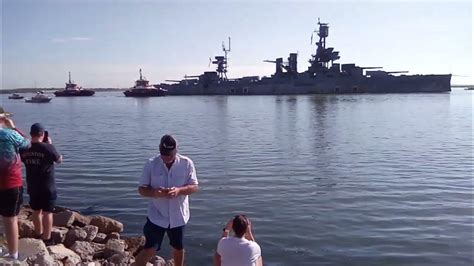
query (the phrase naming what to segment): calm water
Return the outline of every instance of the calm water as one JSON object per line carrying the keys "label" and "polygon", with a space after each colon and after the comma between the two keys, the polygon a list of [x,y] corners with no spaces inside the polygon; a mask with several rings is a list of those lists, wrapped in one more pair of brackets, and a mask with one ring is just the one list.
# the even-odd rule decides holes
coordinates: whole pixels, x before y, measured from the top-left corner
{"label": "calm water", "polygon": [[[100,93],[90,98],[54,98],[50,104],[27,104],[21,101],[8,100],[6,95],[0,95],[1,105],[15,114],[16,125],[27,132],[31,124],[38,121],[44,123],[58,148],[65,157],[65,163],[57,168],[57,180],[60,191],[59,204],[74,208],[89,214],[104,214],[124,221],[126,234],[139,235],[145,220],[146,201],[137,195],[137,180],[146,159],[156,154],[159,137],[165,133],[175,134],[180,144],[180,152],[195,160],[201,190],[191,197],[192,217],[187,230],[187,259],[189,265],[209,265],[223,226],[234,213],[247,213],[253,221],[255,237],[262,247],[264,259],[268,265],[473,265],[473,93],[468,91],[457,90],[447,94],[404,94],[382,95],[178,97],[141,99],[125,98],[118,92]],[[169,248],[160,253],[168,258]]]}

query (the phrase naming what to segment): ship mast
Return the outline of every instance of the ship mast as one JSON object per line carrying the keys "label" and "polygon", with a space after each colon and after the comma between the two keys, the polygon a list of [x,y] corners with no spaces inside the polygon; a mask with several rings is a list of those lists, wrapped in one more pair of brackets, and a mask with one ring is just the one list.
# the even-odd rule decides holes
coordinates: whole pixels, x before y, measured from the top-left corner
{"label": "ship mast", "polygon": [[69,84],[73,83],[71,81],[71,72],[68,72],[69,76]]}
{"label": "ship mast", "polygon": [[316,52],[309,61],[311,65],[309,68],[309,72],[314,75],[314,74],[319,72],[323,72],[329,69],[329,62],[333,63],[336,59],[337,61],[340,57],[338,51],[332,51],[335,49],[331,47],[326,48],[326,39],[328,36],[329,31],[329,27],[327,23],[321,23],[319,17],[318,20],[319,30],[315,31],[319,37],[319,41],[315,43],[317,47]]}
{"label": "ship mast", "polygon": [[231,39],[232,38],[228,37],[228,48],[226,48],[224,42],[222,42],[222,49],[224,53],[224,56],[215,56],[215,61],[212,61],[212,63],[217,65],[216,71],[220,80],[226,81],[228,80],[227,76],[228,60],[228,54],[231,50]]}

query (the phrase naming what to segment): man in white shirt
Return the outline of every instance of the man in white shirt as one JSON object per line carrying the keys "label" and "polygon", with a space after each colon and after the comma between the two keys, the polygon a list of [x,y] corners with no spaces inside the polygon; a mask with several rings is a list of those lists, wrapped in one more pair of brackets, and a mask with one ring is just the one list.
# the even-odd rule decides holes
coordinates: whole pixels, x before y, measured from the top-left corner
{"label": "man in white shirt", "polygon": [[160,250],[165,232],[168,236],[172,248],[175,265],[180,266],[184,265],[184,248],[183,243],[184,229],[190,217],[188,196],[198,190],[198,183],[195,168],[192,160],[177,153],[177,142],[171,135],[165,135],[161,138],[160,145],[160,155],[150,158],[145,164],[141,178],[140,178],[138,191],[141,196],[149,198],[148,214],[147,221],[143,229],[146,241],[144,248],[137,256],[136,261],[136,265],[145,265],[155,255],[156,251]]}
{"label": "man in white shirt", "polygon": [[[263,264],[260,246],[256,243],[252,233],[250,220],[243,215],[238,215],[229,221],[223,231],[223,235],[218,244],[216,252],[214,256],[214,266],[262,266]],[[234,236],[229,236],[231,230],[234,230]]]}

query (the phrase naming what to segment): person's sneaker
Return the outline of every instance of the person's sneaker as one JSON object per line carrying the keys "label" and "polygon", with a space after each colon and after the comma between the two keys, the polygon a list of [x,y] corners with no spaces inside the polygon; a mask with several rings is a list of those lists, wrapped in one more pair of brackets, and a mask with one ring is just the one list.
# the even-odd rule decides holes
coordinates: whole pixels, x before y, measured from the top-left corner
{"label": "person's sneaker", "polygon": [[10,261],[17,260],[17,258],[14,258],[10,253],[6,252],[4,252],[4,253],[0,255],[0,258],[5,259]]}
{"label": "person's sneaker", "polygon": [[13,257],[8,251],[8,249],[3,247],[0,247],[0,258],[8,259],[12,259]]}

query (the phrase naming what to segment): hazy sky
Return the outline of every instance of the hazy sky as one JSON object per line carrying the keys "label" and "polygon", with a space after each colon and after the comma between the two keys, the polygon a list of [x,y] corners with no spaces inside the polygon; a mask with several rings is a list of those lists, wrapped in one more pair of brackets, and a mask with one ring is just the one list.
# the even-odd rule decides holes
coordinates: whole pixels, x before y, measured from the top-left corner
{"label": "hazy sky", "polygon": [[275,66],[262,60],[280,57],[287,58],[289,52],[298,52],[298,69],[303,72],[308,66],[307,61],[315,50],[310,44],[311,33],[317,26],[318,16],[330,26],[328,45],[340,51],[341,58],[340,63],[356,63],[362,66],[383,66],[386,71],[407,70],[411,73],[434,74],[453,73],[452,84],[473,83],[472,48],[472,1],[239,1],[169,1],[43,0],[2,0],[2,88],[29,87],[63,87],[67,79],[67,72],[71,71],[75,81],[85,87],[130,87],[138,76],[138,69],[142,68],[145,76],[153,83],[159,83],[167,79],[179,79],[186,75],[196,75],[208,70],[209,57],[221,54],[221,42],[232,36],[232,50],[229,56],[229,77],[237,77],[245,75],[271,75]]}

